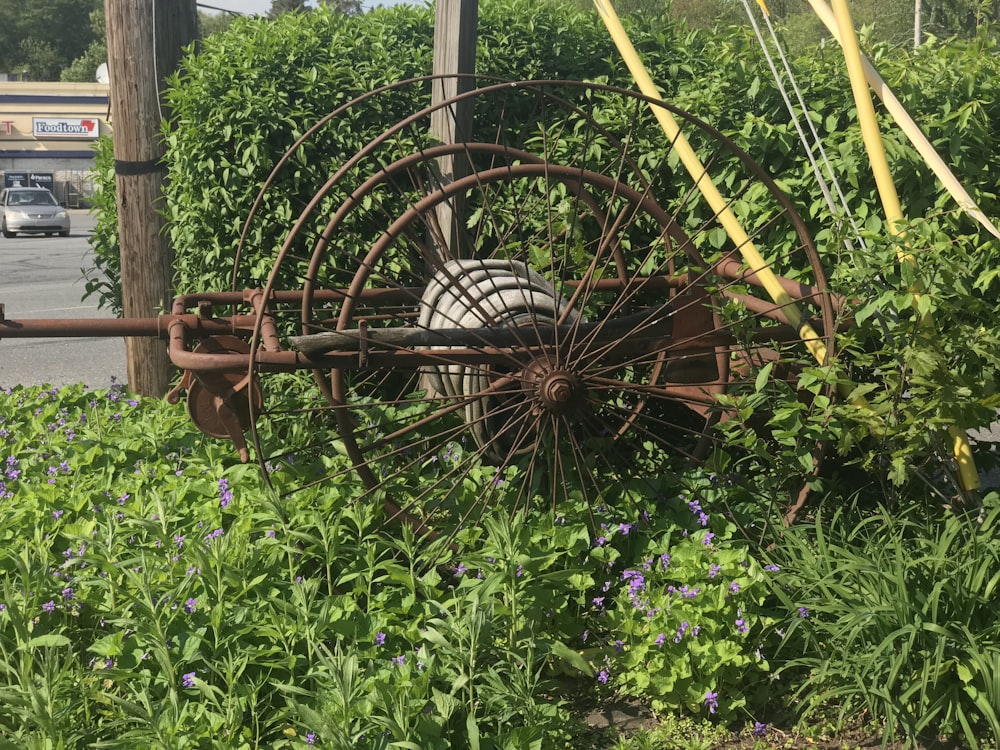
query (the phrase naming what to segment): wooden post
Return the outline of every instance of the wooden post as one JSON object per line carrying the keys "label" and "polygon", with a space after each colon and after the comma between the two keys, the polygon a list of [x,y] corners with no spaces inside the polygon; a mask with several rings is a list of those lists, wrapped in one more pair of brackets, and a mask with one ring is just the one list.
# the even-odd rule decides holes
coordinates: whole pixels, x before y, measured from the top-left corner
{"label": "wooden post", "polygon": [[[196,0],[105,0],[111,116],[113,134],[121,263],[121,284],[125,317],[148,317],[169,311],[172,300],[173,255],[160,212],[162,196],[163,167],[160,162],[166,150],[159,135],[162,113],[159,91],[165,76],[174,71],[182,54],[182,47],[197,39]],[[141,395],[160,397],[169,389],[171,370],[165,341],[153,338],[126,338],[127,374],[130,388]]]}
{"label": "wooden post", "polygon": [[[478,0],[436,0],[433,63],[432,71],[434,75],[471,74],[475,72],[475,66],[478,20]],[[431,113],[431,132],[433,137],[445,144],[463,143],[469,140],[472,134],[473,102],[469,99],[454,107],[446,107]],[[446,257],[457,258],[465,255],[460,245],[461,234],[458,230],[463,215],[462,201],[457,198],[448,204],[441,204],[437,210],[437,221],[443,236],[434,239],[445,246],[441,249]],[[445,78],[432,82],[432,104],[437,104],[474,87],[471,79]],[[438,166],[441,178],[448,183],[469,174],[469,163],[459,156],[440,158]]]}

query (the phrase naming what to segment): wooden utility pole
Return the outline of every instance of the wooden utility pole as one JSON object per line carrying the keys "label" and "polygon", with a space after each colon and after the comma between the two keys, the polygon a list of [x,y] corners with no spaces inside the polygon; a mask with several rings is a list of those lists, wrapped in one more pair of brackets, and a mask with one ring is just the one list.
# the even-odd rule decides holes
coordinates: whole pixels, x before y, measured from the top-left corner
{"label": "wooden utility pole", "polygon": [[[176,69],[184,46],[197,39],[196,0],[105,0],[111,115],[113,135],[121,261],[121,284],[125,317],[151,317],[170,310],[172,295],[173,256],[161,214],[164,145],[159,134],[163,113],[159,94],[164,78]],[[160,397],[168,390],[171,370],[165,341],[151,338],[126,338],[127,374],[130,388],[141,395]]]}
{"label": "wooden utility pole", "polygon": [[[433,75],[473,74],[475,70],[478,18],[478,0],[435,0],[434,47],[432,69]],[[436,110],[431,114],[431,132],[436,139],[445,144],[463,143],[470,140],[473,120],[473,101],[470,97],[457,105]],[[449,257],[461,257],[465,254],[459,246],[461,234],[458,230],[464,203],[457,197],[448,203],[439,205],[436,212],[438,224],[442,232],[441,243]],[[438,104],[473,87],[472,78],[453,78],[436,79],[432,85],[432,104]],[[441,158],[438,165],[443,181],[452,181],[467,175],[470,168],[467,160],[459,156]]]}

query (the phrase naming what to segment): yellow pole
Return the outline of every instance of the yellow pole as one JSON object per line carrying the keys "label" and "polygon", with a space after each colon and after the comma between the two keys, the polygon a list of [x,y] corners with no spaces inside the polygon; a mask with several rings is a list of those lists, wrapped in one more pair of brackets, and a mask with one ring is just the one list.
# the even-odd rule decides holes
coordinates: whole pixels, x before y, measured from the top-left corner
{"label": "yellow pole", "polygon": [[[820,364],[826,364],[827,350],[821,337],[802,315],[791,296],[782,288],[779,280],[761,255],[708,174],[707,170],[687,140],[671,112],[665,108],[653,105],[652,109],[661,127],[699,190],[738,249],[751,272],[755,273],[776,305],[780,306],[791,324],[796,327],[809,350]],[[649,97],[662,101],[662,96],[641,61],[609,0],[593,1],[641,92]]]}
{"label": "yellow pole", "polygon": [[[1000,240],[1000,231],[978,206],[931,144],[871,63],[862,55],[862,61],[865,77],[872,89],[881,100],[897,124],[961,209],[965,211],[996,237]],[[814,11],[837,41],[842,41],[838,22],[830,6],[823,0],[808,0]]]}
{"label": "yellow pole", "polygon": [[[856,105],[862,133],[891,235],[899,238],[903,236],[903,213],[887,159],[876,116],[866,80],[862,59],[847,0],[833,0],[833,9],[837,20],[839,35]],[[958,466],[960,482],[965,490],[973,490],[981,486],[968,440],[964,431],[953,425],[949,429],[953,454]],[[916,266],[915,257],[900,246],[897,255],[900,262]],[[915,307],[918,290],[913,290]],[[928,315],[927,324],[933,323]]]}

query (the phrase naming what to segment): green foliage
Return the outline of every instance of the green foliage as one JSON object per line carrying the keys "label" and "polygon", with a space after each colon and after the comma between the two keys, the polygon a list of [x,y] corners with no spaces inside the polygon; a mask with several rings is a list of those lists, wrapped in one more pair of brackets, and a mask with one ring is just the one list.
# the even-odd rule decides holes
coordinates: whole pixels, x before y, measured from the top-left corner
{"label": "green foliage", "polygon": [[96,37],[90,22],[91,13],[101,5],[99,0],[0,0],[0,71],[20,73],[25,70],[29,79],[39,81],[55,81],[60,79],[60,72],[84,52]]}
{"label": "green foliage", "polygon": [[271,0],[271,6],[268,11],[268,16],[273,19],[285,13],[294,12],[304,13],[309,11],[305,0]]}
{"label": "green foliage", "polygon": [[[1000,403],[998,251],[945,196],[899,132],[884,118],[886,146],[909,221],[903,242],[887,235],[838,51],[826,46],[795,63],[811,112],[845,196],[844,211],[827,208],[755,42],[743,31],[686,34],[634,18],[637,45],[672,101],[710,121],[757,158],[802,208],[839,298],[849,301],[831,365],[790,357],[786,366],[763,365],[727,395],[726,449],[665,487],[664,498],[597,510],[592,535],[583,506],[560,508],[565,525],[542,513],[517,524],[493,516],[441,554],[448,567],[429,565],[410,540],[392,541],[349,481],[279,502],[245,475],[241,486],[255,498],[247,515],[220,513],[208,479],[196,490],[158,470],[167,488],[142,486],[143,498],[121,512],[148,555],[171,544],[173,533],[192,538],[223,527],[226,561],[200,556],[195,567],[213,571],[214,589],[168,565],[150,578],[148,557],[122,548],[118,525],[78,509],[73,523],[108,540],[88,606],[128,635],[128,654],[111,656],[110,688],[67,655],[63,637],[88,649],[109,633],[80,636],[68,616],[44,632],[16,635],[45,604],[46,541],[7,565],[19,584],[12,597],[40,591],[11,622],[9,696],[25,736],[57,724],[98,735],[84,719],[65,725],[65,716],[92,716],[154,746],[163,731],[208,737],[208,726],[292,744],[307,730],[351,747],[386,732],[422,747],[454,745],[518,747],[566,739],[566,715],[551,681],[562,672],[594,689],[631,694],[665,709],[746,720],[785,684],[808,709],[865,710],[915,741],[928,732],[954,733],[970,746],[996,736],[997,631],[988,614],[997,579],[996,498],[989,499],[982,529],[931,509],[956,494],[946,428],[985,426]],[[266,21],[239,21],[188,58],[170,93],[168,210],[181,290],[228,288],[236,244],[257,189],[279,156],[324,113],[375,86],[429,71],[431,10],[395,7],[354,19],[323,11]],[[868,44],[877,66],[988,215],[996,217],[1000,166],[992,155],[1000,56],[986,33],[969,42],[929,43],[916,52]],[[622,83],[622,71],[596,17],[554,5],[515,2],[482,7],[480,72],[516,78],[595,77]],[[301,207],[345,157],[425,99],[387,99],[386,109],[333,127],[288,165],[252,226],[237,286],[260,284]],[[762,530],[761,517],[779,516],[806,484],[844,505],[860,481],[875,500],[788,530]],[[105,210],[96,234],[98,257],[111,273],[90,278],[87,291],[114,298],[114,227]],[[214,602],[186,625],[181,612],[141,600],[147,588],[176,601]],[[776,570],[763,570],[737,532],[757,543],[775,541]],[[646,164],[658,196],[669,178],[650,133]],[[209,476],[239,471],[209,448],[205,458],[185,458]],[[13,522],[63,539],[33,498],[30,522]],[[100,158],[107,210],[113,208],[113,175],[106,146]],[[140,493],[111,481],[112,470],[97,463],[111,496]],[[780,258],[792,248],[791,238],[769,236],[766,248]],[[870,410],[834,397],[838,386],[866,397]],[[775,619],[788,619],[777,657],[769,637]],[[167,526],[146,523],[166,501],[174,511]],[[838,471],[814,471],[825,445]],[[624,113],[595,106],[601,122],[615,123]],[[778,684],[765,679],[780,659],[788,660]],[[79,699],[67,697],[76,683],[96,687]],[[52,696],[32,693],[40,673]],[[869,470],[891,482],[870,487]],[[312,467],[289,465],[290,480]],[[916,265],[897,262],[900,252],[914,255]],[[750,199],[735,209],[753,219]],[[706,527],[689,503],[705,507]]]}
{"label": "green foliage", "polygon": [[588,644],[596,640],[602,659],[598,680],[624,693],[648,700],[654,711],[708,716],[714,714],[728,721],[751,710],[760,710],[763,694],[754,690],[766,682],[769,666],[757,645],[768,620],[760,615],[759,605],[767,589],[765,575],[742,545],[733,544],[737,528],[720,514],[706,513],[728,491],[714,475],[692,483],[691,491],[654,507],[656,535],[629,524],[607,524],[593,556],[607,560],[608,575],[590,604],[589,622],[593,629],[585,632]]}
{"label": "green foliage", "polygon": [[[173,116],[166,132],[168,173],[165,195],[172,242],[176,250],[176,287],[180,292],[230,287],[235,249],[258,189],[278,160],[311,125],[337,106],[386,83],[431,72],[433,9],[398,6],[351,17],[321,9],[307,14],[282,14],[277,20],[240,19],[228,31],[206,39],[197,55],[190,55],[166,96]],[[604,28],[597,17],[556,3],[529,3],[519,0],[484,5],[480,13],[478,72],[513,79],[583,79],[603,76],[623,83],[623,71]],[[334,169],[378,133],[413,111],[420,100],[396,100],[388,110],[370,111],[363,120],[342,121],[305,145],[268,193],[256,223],[249,228],[248,245],[237,286],[257,286],[265,278],[292,222]],[[670,28],[641,34],[640,46],[658,50],[662,59],[676,61]],[[112,191],[106,153],[98,163],[104,191]],[[97,253],[97,268],[102,269],[112,250]],[[523,33],[511,28],[510,17],[517,17]]]}
{"label": "green foliage", "polygon": [[828,502],[812,523],[784,530],[782,541],[769,556],[781,567],[780,584],[772,590],[788,614],[779,653],[788,659],[782,678],[797,682],[804,712],[835,706],[842,719],[866,710],[884,729],[886,741],[902,731],[911,746],[950,734],[963,747],[995,746],[1000,739],[1000,681],[1000,636],[994,604],[1000,577],[1000,543],[997,538],[1000,498],[991,493],[980,518],[958,516],[921,503],[863,511],[858,504],[830,508]]}
{"label": "green foliage", "polygon": [[83,54],[61,71],[60,80],[93,83],[96,79],[96,73],[100,65],[107,62],[108,57],[104,8],[101,6],[93,10],[90,14],[90,24],[94,37]]}
{"label": "green foliage", "polygon": [[199,37],[204,38],[216,33],[219,33],[229,28],[236,16],[229,13],[219,13],[211,14],[199,11],[198,16]]}
{"label": "green foliage", "polygon": [[109,308],[120,316],[122,312],[122,307],[120,250],[113,148],[111,137],[103,136],[95,142],[95,167],[94,192],[91,199],[96,220],[94,230],[88,239],[93,255],[93,266],[81,269],[85,280],[85,299],[96,295],[99,306]]}
{"label": "green foliage", "polygon": [[[264,487],[256,467],[235,463],[228,446],[197,434],[180,406],[132,399],[116,383],[108,390],[16,388],[0,393],[0,436],[4,472],[0,487],[8,511],[0,540],[0,747],[56,747],[304,747],[312,740],[331,747],[456,747],[527,748],[569,746],[575,733],[567,697],[608,688],[596,679],[610,657],[616,679],[629,693],[664,706],[683,704],[707,716],[702,685],[719,693],[718,714],[728,716],[740,702],[738,673],[760,671],[750,637],[739,633],[740,606],[756,633],[764,620],[753,619],[758,574],[744,544],[729,537],[732,527],[706,510],[706,526],[683,500],[646,501],[647,521],[636,507],[597,509],[608,539],[594,543],[584,504],[511,518],[502,508],[460,534],[453,546],[416,539],[408,529],[388,524],[357,481],[340,479],[318,488],[280,497]],[[671,607],[702,628],[673,667],[650,641],[649,627],[667,627]],[[648,622],[632,603],[637,571],[668,544],[675,561],[661,573],[650,572],[643,605],[662,613]],[[321,468],[287,455],[273,481],[294,484]],[[693,665],[697,674],[673,692],[660,679]],[[668,582],[705,589],[699,597],[677,598]],[[738,594],[727,588],[733,580],[746,584]],[[324,471],[344,459],[325,457]],[[709,499],[709,484],[692,495]],[[709,527],[719,535],[704,545]]]}
{"label": "green foliage", "polygon": [[[935,476],[941,469],[932,457],[949,455],[950,447],[946,431],[951,424],[975,429],[993,423],[1000,400],[996,385],[1000,370],[998,330],[988,323],[996,316],[996,297],[982,294],[991,282],[995,262],[987,246],[972,245],[968,254],[957,247],[939,219],[911,224],[899,245],[878,242],[879,237],[870,237],[866,249],[846,255],[839,275],[846,284],[845,292],[858,300],[851,326],[839,340],[845,356],[853,365],[852,374],[872,408],[865,418],[873,435],[867,456],[899,486],[920,475]],[[914,253],[915,265],[897,262],[897,252]],[[849,420],[852,407],[843,406],[840,413]]]}
{"label": "green foliage", "polygon": [[[431,13],[403,6],[353,19],[337,13],[284,14],[272,22],[261,19],[239,19],[228,32],[206,38],[202,54],[189,58],[167,98],[174,115],[167,138],[169,179],[166,196],[172,242],[176,249],[176,286],[179,291],[229,288],[236,245],[256,193],[276,162],[305,130],[338,104],[393,79],[419,75],[430,68]],[[248,239],[251,255],[239,285],[261,285],[290,224],[336,163],[352,152],[379,123],[351,123],[332,138],[305,149],[262,208],[263,219],[254,226]],[[363,58],[343,54],[344,49],[366,50]]]}

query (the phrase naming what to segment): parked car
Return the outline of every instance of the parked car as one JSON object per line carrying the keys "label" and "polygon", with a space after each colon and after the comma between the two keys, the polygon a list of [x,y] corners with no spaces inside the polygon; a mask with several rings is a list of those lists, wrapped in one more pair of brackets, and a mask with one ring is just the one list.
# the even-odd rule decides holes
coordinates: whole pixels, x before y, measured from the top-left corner
{"label": "parked car", "polygon": [[50,236],[56,233],[62,236],[68,236],[70,232],[70,217],[65,207],[60,204],[48,189],[41,187],[13,187],[0,191],[0,230],[5,238],[11,238],[20,233],[43,233]]}

